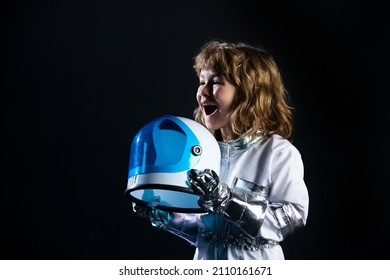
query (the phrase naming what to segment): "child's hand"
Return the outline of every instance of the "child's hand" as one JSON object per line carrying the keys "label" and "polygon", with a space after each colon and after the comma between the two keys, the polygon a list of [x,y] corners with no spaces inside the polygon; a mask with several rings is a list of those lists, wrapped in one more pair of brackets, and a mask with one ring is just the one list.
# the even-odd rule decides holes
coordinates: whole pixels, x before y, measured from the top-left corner
{"label": "child's hand", "polygon": [[214,171],[209,169],[205,169],[204,172],[199,172],[201,171],[195,169],[191,169],[188,174],[189,182],[195,193],[200,196],[198,203],[201,208],[206,211],[212,212],[216,212],[221,213],[228,200],[230,196],[230,190],[226,184],[220,183],[218,175]]}
{"label": "child's hand", "polygon": [[140,217],[150,219],[150,216],[152,211],[160,202],[160,196],[155,196],[145,205],[141,205],[134,202],[132,204],[132,208],[135,213]]}

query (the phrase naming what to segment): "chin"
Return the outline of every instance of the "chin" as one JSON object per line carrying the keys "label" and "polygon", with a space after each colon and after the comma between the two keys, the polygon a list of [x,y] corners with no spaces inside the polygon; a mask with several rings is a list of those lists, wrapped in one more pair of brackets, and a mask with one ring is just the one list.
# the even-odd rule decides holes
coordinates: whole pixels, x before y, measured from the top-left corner
{"label": "chin", "polygon": [[212,123],[205,121],[205,124],[206,128],[210,130],[214,130],[214,131],[219,129],[220,127],[216,125],[213,123]]}
{"label": "chin", "polygon": [[204,114],[203,117],[204,122],[206,127],[210,130],[215,130],[213,131],[220,129],[222,127],[220,119],[214,114],[210,115],[209,115]]}

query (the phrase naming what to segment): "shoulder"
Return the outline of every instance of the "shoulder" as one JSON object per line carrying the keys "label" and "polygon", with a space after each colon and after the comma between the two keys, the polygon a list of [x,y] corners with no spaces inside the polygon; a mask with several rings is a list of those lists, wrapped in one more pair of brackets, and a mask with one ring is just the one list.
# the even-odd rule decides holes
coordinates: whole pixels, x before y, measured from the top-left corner
{"label": "shoulder", "polygon": [[294,150],[298,152],[297,148],[288,140],[277,134],[275,134],[266,139],[260,139],[256,145],[259,149],[261,147],[269,149],[275,152],[282,151],[286,149],[289,150]]}
{"label": "shoulder", "polygon": [[254,148],[258,152],[262,154],[267,154],[271,158],[277,158],[281,159],[293,158],[300,159],[301,155],[299,151],[289,140],[284,138],[279,135],[275,134],[270,137],[266,139],[262,139],[256,143]]}

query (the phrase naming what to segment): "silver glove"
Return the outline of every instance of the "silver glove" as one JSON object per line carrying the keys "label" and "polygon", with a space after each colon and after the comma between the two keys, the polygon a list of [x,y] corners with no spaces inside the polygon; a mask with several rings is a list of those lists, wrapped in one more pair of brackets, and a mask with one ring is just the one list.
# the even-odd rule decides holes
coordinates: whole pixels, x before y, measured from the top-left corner
{"label": "silver glove", "polygon": [[163,230],[170,232],[179,237],[184,239],[193,245],[195,244],[197,235],[197,225],[191,220],[191,216],[179,213],[174,213],[162,210],[156,208],[160,202],[160,196],[155,196],[145,205],[140,205],[133,202],[133,211],[139,216],[146,219],[151,222],[152,226],[156,227]]}
{"label": "silver glove", "polygon": [[192,188],[196,194],[200,196],[200,198],[198,201],[199,206],[204,210],[208,212],[214,212],[219,213],[223,212],[223,209],[227,202],[230,197],[230,190],[227,185],[219,182],[219,177],[214,171],[210,169],[206,169],[202,172],[195,169],[191,169],[188,174],[189,182]]}
{"label": "silver glove", "polygon": [[133,209],[134,212],[139,216],[148,220],[152,223],[153,226],[160,227],[163,225],[168,224],[169,222],[172,218],[172,214],[166,211],[162,210],[156,208],[160,202],[160,196],[155,196],[145,205],[136,204],[135,202],[132,203]]}
{"label": "silver glove", "polygon": [[135,213],[140,217],[150,220],[151,213],[154,208],[159,204],[161,198],[159,197],[161,196],[155,196],[145,205],[141,205],[134,202],[132,202],[132,208]]}
{"label": "silver glove", "polygon": [[260,229],[263,223],[265,216],[265,212],[268,205],[267,194],[263,191],[267,188],[253,184],[251,191],[240,189],[231,189],[225,183],[220,183],[218,175],[213,171],[205,168],[204,173],[194,169],[191,169],[188,174],[189,181],[195,193],[200,196],[198,203],[201,208],[207,211],[217,213],[222,215],[233,223],[248,235],[252,237],[258,237],[260,234]]}

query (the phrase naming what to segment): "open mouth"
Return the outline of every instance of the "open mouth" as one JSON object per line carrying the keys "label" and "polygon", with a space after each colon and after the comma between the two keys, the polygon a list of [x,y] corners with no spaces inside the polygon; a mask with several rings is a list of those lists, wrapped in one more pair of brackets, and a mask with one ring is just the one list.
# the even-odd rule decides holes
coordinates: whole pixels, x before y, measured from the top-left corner
{"label": "open mouth", "polygon": [[204,112],[205,112],[207,116],[212,114],[216,111],[218,107],[215,105],[204,105],[203,108],[204,108]]}

